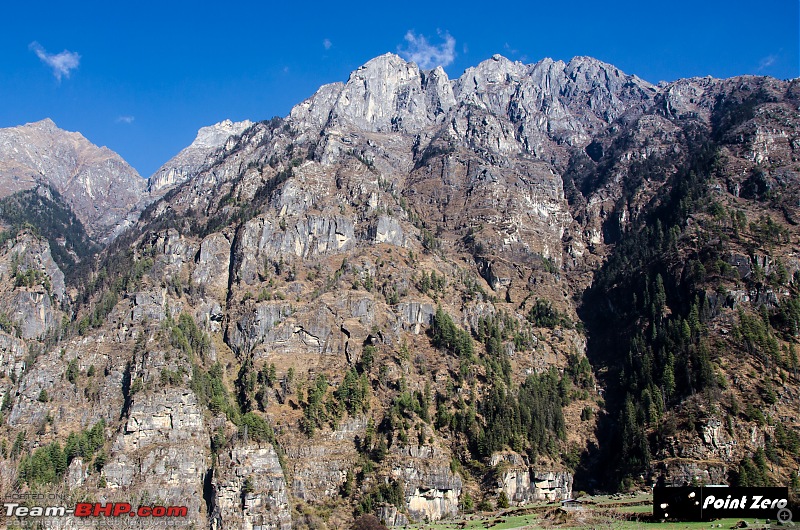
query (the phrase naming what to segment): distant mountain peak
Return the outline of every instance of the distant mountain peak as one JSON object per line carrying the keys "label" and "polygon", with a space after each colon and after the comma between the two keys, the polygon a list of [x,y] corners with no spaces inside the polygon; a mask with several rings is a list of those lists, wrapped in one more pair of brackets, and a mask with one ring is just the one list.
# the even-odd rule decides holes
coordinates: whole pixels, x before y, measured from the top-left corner
{"label": "distant mountain peak", "polygon": [[200,170],[207,158],[220,148],[224,147],[231,137],[239,135],[254,124],[248,120],[237,122],[227,119],[212,125],[200,128],[194,141],[162,166],[148,179],[148,190],[152,193],[158,195],[168,189],[188,180]]}
{"label": "distant mountain peak", "polygon": [[405,65],[416,64],[410,61],[407,61],[395,53],[388,52],[375,57],[369,60],[358,68],[356,72],[363,69],[367,69],[378,66],[387,65]]}
{"label": "distant mountain peak", "polygon": [[143,200],[145,182],[129,164],[110,149],[96,146],[79,133],[62,130],[49,117],[39,121],[16,127],[0,129],[0,196],[7,196],[19,191],[33,188],[40,184],[51,186],[57,191],[85,226],[88,234],[97,241],[109,242],[138,215],[137,205]]}
{"label": "distant mountain peak", "polygon": [[54,121],[51,118],[47,117],[38,121],[25,124],[27,126],[39,128],[44,129],[58,129],[58,128]]}
{"label": "distant mountain peak", "polygon": [[229,119],[227,119],[210,126],[203,127],[199,129],[195,140],[188,148],[209,148],[213,149],[221,147],[230,136],[241,134],[246,129],[253,125],[253,121],[247,120],[239,122],[234,122]]}

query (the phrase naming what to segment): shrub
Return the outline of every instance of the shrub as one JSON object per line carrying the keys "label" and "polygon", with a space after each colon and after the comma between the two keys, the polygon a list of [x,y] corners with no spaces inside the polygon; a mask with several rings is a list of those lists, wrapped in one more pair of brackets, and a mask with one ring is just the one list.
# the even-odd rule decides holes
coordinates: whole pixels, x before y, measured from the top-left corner
{"label": "shrub", "polygon": [[385,526],[379,521],[377,517],[371,514],[362,515],[356,519],[351,527],[351,530],[388,530],[386,526]]}

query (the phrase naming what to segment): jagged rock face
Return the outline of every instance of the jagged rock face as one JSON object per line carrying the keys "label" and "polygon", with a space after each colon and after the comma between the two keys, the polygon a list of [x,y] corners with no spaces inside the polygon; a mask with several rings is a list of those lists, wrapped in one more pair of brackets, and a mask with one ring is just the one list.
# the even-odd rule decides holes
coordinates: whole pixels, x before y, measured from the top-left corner
{"label": "jagged rock face", "polygon": [[321,86],[313,96],[293,107],[290,113],[289,118],[291,122],[296,124],[300,130],[320,130],[328,124],[331,111],[344,87],[344,83],[333,83]]}
{"label": "jagged rock face", "polygon": [[680,117],[697,116],[705,120],[710,119],[710,112],[714,104],[713,97],[709,97],[716,86],[718,80],[709,77],[707,78],[696,78],[679,80],[666,86],[658,96],[658,105],[663,108],[663,112],[668,116]]}
{"label": "jagged rock face", "polygon": [[205,449],[206,433],[202,412],[193,393],[188,390],[174,388],[167,392],[134,396],[126,424],[113,443],[109,461],[103,469],[103,475],[110,491],[136,489],[162,501],[167,505],[188,506],[190,517],[197,522],[206,520],[201,512],[203,483],[208,467],[208,457]]}
{"label": "jagged rock face", "polygon": [[283,471],[277,455],[271,444],[264,447],[248,445],[236,447],[220,457],[220,470],[211,480],[213,495],[211,501],[215,511],[210,515],[212,529],[219,530],[236,527],[247,530],[259,529],[268,530],[290,530],[292,526],[288,494]]}
{"label": "jagged rock face", "polygon": [[568,472],[556,472],[533,468],[531,471],[531,479],[533,487],[531,498],[536,500],[552,502],[557,500],[570,498],[572,494],[573,474]]}
{"label": "jagged rock face", "polygon": [[196,259],[197,264],[192,275],[193,282],[210,290],[215,294],[218,300],[222,300],[228,287],[231,250],[231,242],[222,234],[216,233],[209,236],[201,243],[199,252]]}
{"label": "jagged rock face", "polygon": [[380,215],[373,229],[370,230],[370,238],[376,243],[386,243],[400,247],[404,246],[405,240],[403,229],[401,225],[396,219],[390,218],[384,215]]}
{"label": "jagged rock face", "polygon": [[0,275],[12,274],[12,270],[15,260],[17,265],[17,274],[24,275],[28,270],[37,271],[46,275],[49,280],[50,288],[53,298],[57,301],[64,301],[66,297],[66,291],[64,275],[53,259],[47,242],[28,233],[22,233],[16,237],[12,246],[4,252],[5,256],[11,256],[11,264],[6,261],[0,264]]}
{"label": "jagged rock face", "polygon": [[[296,497],[307,502],[322,503],[338,498],[346,478],[347,470],[352,470],[359,457],[354,441],[363,433],[367,423],[364,417],[349,419],[333,431],[324,433],[318,439],[311,443],[307,440],[298,439],[287,447],[287,456],[292,463],[290,471],[293,478],[291,490]],[[319,461],[327,462],[325,466],[318,466]]]}
{"label": "jagged rock face", "polygon": [[402,302],[397,305],[396,310],[399,317],[398,322],[402,327],[402,329],[411,331],[415,334],[419,334],[423,328],[421,326],[429,326],[433,319],[435,313],[435,309],[434,305],[428,302],[410,301],[408,302]]}
{"label": "jagged rock face", "polygon": [[532,65],[514,63],[499,55],[470,68],[458,80],[450,81],[441,68],[421,73],[415,64],[406,62],[390,53],[370,61],[353,73],[346,84],[325,85],[311,98],[294,108],[289,119],[302,128],[326,129],[340,132],[349,129],[377,133],[395,132],[415,134],[443,122],[451,110],[462,115],[475,107],[522,126],[519,140],[541,134],[559,141],[569,139],[571,143],[586,144],[588,137],[632,109],[644,110],[651,102],[657,91],[655,87],[635,76],[626,75],[612,66],[590,58],[578,57],[567,63],[546,59]]}
{"label": "jagged rock face", "polygon": [[393,467],[392,475],[403,482],[408,512],[412,519],[419,521],[427,520],[432,521],[455,515],[458,511],[458,504],[463,485],[460,475],[453,473],[450,468],[449,455],[435,447],[410,445],[398,450],[400,461]]}
{"label": "jagged rock face", "polygon": [[535,153],[547,146],[543,139],[548,138],[574,145],[585,145],[596,134],[623,114],[634,108],[643,109],[656,92],[655,88],[635,76],[628,76],[611,66],[590,58],[578,57],[567,63],[545,59],[531,66],[514,63],[498,55],[466,71],[455,83],[455,92],[459,100],[476,105],[496,116],[505,116],[520,127],[518,139],[530,151]]}
{"label": "jagged rock face", "polygon": [[143,205],[146,183],[121,157],[108,149],[95,146],[80,134],[61,130],[49,118],[42,121],[0,130],[0,195],[4,196],[42,184],[49,185],[56,189],[83,224],[90,236],[97,241],[108,242],[135,221]]}
{"label": "jagged rock face", "polygon": [[40,339],[50,332],[55,332],[61,325],[62,313],[59,306],[66,301],[65,276],[53,260],[48,242],[26,231],[18,233],[17,237],[7,242],[4,248],[0,249],[0,276],[10,279],[0,285],[1,312],[7,321],[6,332],[15,332],[22,339]]}
{"label": "jagged rock face", "polygon": [[[258,270],[257,260],[276,259],[284,255],[294,255],[301,258],[309,258],[345,252],[355,245],[354,224],[352,220],[340,217],[325,217],[314,215],[309,215],[299,218],[291,230],[275,226],[263,219],[257,219],[248,224],[242,236],[239,253],[248,260],[241,264],[238,271],[251,271]],[[246,283],[250,283],[252,279],[239,276]],[[254,249],[257,254],[250,254]]]}
{"label": "jagged rock face", "polygon": [[[301,129],[320,130],[326,141],[323,162],[334,162],[341,152],[358,146],[340,144],[350,131],[383,133],[394,132],[419,135],[429,141],[440,127],[451,120],[458,138],[481,150],[509,155],[525,152],[550,162],[557,148],[554,144],[585,145],[623,114],[642,111],[650,105],[656,93],[656,88],[635,76],[626,75],[614,67],[590,58],[578,57],[567,63],[546,59],[533,65],[514,63],[499,55],[470,68],[458,80],[450,81],[441,67],[425,73],[391,53],[372,60],[353,73],[346,84],[327,85],[311,98],[293,110],[289,120]],[[304,137],[314,137],[309,131]],[[470,125],[470,116],[476,123]]]}
{"label": "jagged rock face", "polygon": [[428,126],[435,117],[447,111],[455,103],[444,71],[440,68],[425,77],[415,64],[408,62],[393,54],[387,54],[370,61],[351,74],[350,78],[339,93],[331,111],[328,126],[334,129],[356,128],[365,131],[415,133]]}
{"label": "jagged rock face", "polygon": [[201,436],[204,428],[202,415],[193,392],[187,391],[181,394],[175,391],[169,393],[150,395],[142,399],[134,399],[124,431],[114,444],[114,451],[129,452],[148,447],[165,439],[171,442],[178,442]]}
{"label": "jagged rock face", "polygon": [[[26,345],[24,341],[5,332],[0,332],[0,369],[5,376],[11,378],[18,378],[22,373],[25,367],[24,358],[26,354]],[[11,385],[9,380],[8,385],[4,385],[3,392],[7,392]]]}
{"label": "jagged rock face", "polygon": [[408,517],[395,506],[390,504],[384,504],[377,509],[375,514],[377,518],[387,526],[390,527],[403,527],[408,525],[409,523]]}
{"label": "jagged rock face", "polygon": [[162,195],[169,189],[195,176],[218,149],[226,147],[234,140],[230,137],[238,136],[254,123],[250,121],[233,122],[230,120],[225,120],[214,125],[201,128],[193,142],[160,168],[148,179],[147,188],[150,193],[158,196]]}
{"label": "jagged rock face", "polygon": [[[123,493],[190,505],[195,526],[287,529],[329,512],[328,528],[347,527],[361,500],[375,499],[370,510],[392,526],[456,515],[465,490],[489,499],[503,491],[515,504],[571,497],[573,477],[561,462],[537,458],[535,464],[510,451],[480,457],[496,471],[484,484],[454,469],[473,456],[458,422],[482,422],[479,403],[489,393],[492,376],[482,329],[489,320],[501,321],[505,335],[491,355],[508,362],[507,389],[518,389],[527,376],[566,366],[568,355],[585,353],[588,338],[578,326],[534,325],[530,310],[539,298],[550,300],[566,320],[577,320],[575,306],[597,267],[658,193],[663,182],[687,156],[695,129],[722,137],[729,188],[747,196],[796,182],[798,115],[784,99],[791,88],[777,81],[693,79],[656,87],[589,57],[522,65],[496,55],[451,81],[440,67],[426,72],[390,53],[368,62],[344,83],[327,84],[283,119],[253,124],[224,122],[201,130],[195,142],[150,178],[151,197],[163,195],[143,216],[119,253],[123,274],[76,306],[79,328],[53,348],[38,339],[54,330],[74,301],[41,241],[21,238],[0,250],[0,276],[9,278],[13,254],[23,272],[50,280],[52,299],[38,280],[31,286],[0,285],[0,301],[25,315],[25,326],[0,332],[0,396],[13,398],[2,436],[38,428],[36,443],[47,444],[105,418],[108,461],[101,472],[87,460],[74,459],[64,479],[81,493],[106,498]],[[700,426],[691,442],[675,439],[655,455],[670,473],[703,473],[717,482],[746,449],[764,445],[768,432],[747,425],[729,434],[715,417]],[[723,126],[716,123],[720,102],[746,99],[737,89],[742,83],[775,99],[755,119]],[[475,357],[432,346],[432,326],[440,307],[466,335]],[[575,393],[569,417],[583,424],[566,438],[580,449],[594,442],[580,410],[597,408],[601,394],[589,384]],[[787,289],[760,288],[716,293],[712,309],[754,303],[777,306]],[[769,276],[780,267],[765,255],[739,250],[720,257],[745,280],[757,273]],[[346,374],[366,378],[366,395],[358,411],[346,411],[333,393],[342,389]],[[247,440],[238,422],[248,412],[273,427],[275,444]],[[30,367],[24,364],[30,343],[43,350]],[[116,288],[113,307],[97,310],[111,287]],[[397,496],[391,505],[378,499],[389,485]],[[794,257],[781,264],[790,276],[800,265]],[[316,412],[311,403],[314,389],[325,388]],[[643,168],[658,165],[665,174],[652,179]],[[750,164],[763,166],[765,175],[749,175]],[[14,474],[0,461],[0,479]],[[683,460],[715,460],[706,467]]]}
{"label": "jagged rock face", "polygon": [[489,463],[496,467],[498,479],[497,488],[505,493],[509,501],[521,504],[544,501],[550,502],[572,498],[573,474],[566,471],[554,471],[537,469],[528,465],[523,457],[515,452],[493,454]]}
{"label": "jagged rock face", "polygon": [[[288,322],[282,325],[282,321],[291,315],[291,308],[289,304],[284,302],[260,302],[250,311],[242,315],[238,320],[235,327],[230,330],[229,343],[237,351],[249,351],[261,356],[281,348],[284,342],[294,338],[296,329],[297,334],[301,334],[301,326],[297,326],[294,322]],[[319,341],[313,340],[315,354],[319,349]],[[324,335],[330,335],[330,329]]]}
{"label": "jagged rock face", "polygon": [[[509,166],[500,168],[490,162],[474,159],[468,155],[463,157],[459,156],[423,167],[413,173],[408,180],[409,188],[404,194],[429,219],[435,219],[439,214],[447,227],[466,226],[473,227],[474,240],[489,249],[502,252],[509,261],[524,262],[544,257],[560,264],[562,259],[561,240],[572,219],[566,208],[560,177],[547,165],[529,160],[516,160]],[[448,184],[446,195],[439,193],[442,180]],[[428,200],[432,193],[438,200],[432,203]],[[501,285],[493,282],[493,289]]]}
{"label": "jagged rock face", "polygon": [[[298,139],[322,138],[315,152],[324,166],[335,166],[354,153],[400,190],[424,217],[443,228],[488,226],[475,240],[514,261],[528,261],[543,257],[562,264],[562,239],[572,219],[563,194],[562,172],[567,166],[569,146],[584,147],[596,137],[602,137],[611,124],[620,118],[633,119],[652,104],[658,89],[636,77],[624,74],[612,66],[583,56],[566,63],[547,59],[528,66],[496,56],[468,70],[452,82],[441,69],[425,72],[389,53],[365,64],[343,85],[327,85],[293,110],[288,120],[299,132]],[[579,255],[603,231],[590,225],[568,252]]]}
{"label": "jagged rock face", "polygon": [[11,303],[15,310],[11,318],[22,323],[21,328],[21,336],[26,339],[30,339],[43,337],[47,331],[52,329],[60,324],[53,306],[47,293],[26,291],[17,293]]}

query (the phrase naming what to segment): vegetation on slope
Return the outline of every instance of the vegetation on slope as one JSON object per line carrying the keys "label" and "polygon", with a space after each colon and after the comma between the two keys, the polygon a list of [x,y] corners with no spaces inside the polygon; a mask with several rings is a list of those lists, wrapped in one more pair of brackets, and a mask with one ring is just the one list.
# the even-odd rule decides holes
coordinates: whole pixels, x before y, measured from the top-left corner
{"label": "vegetation on slope", "polygon": [[[725,166],[718,134],[709,135],[700,128],[684,125],[689,154],[661,189],[622,232],[618,243],[586,292],[581,311],[589,333],[589,356],[596,370],[603,372],[608,413],[599,426],[600,452],[585,457],[582,478],[611,489],[630,487],[635,478],[647,473],[662,459],[667,441],[679,435],[689,445],[700,423],[712,415],[724,417],[730,434],[738,420],[775,423],[764,410],[777,401],[770,381],[796,373],[797,310],[798,282],[789,278],[780,256],[790,239],[788,230],[773,218],[775,211],[723,193],[718,183],[725,182]],[[749,456],[727,476],[732,484],[770,484],[780,476],[766,471],[762,453],[755,454],[755,465]],[[746,366],[757,366],[764,374],[756,392],[730,382],[738,376],[730,372],[733,351]],[[651,174],[648,168],[675,165],[675,160],[652,161],[646,166],[636,166],[637,177],[626,182],[627,187],[662,178],[661,174]],[[799,453],[786,450],[780,455],[773,451],[773,462],[785,465],[797,460]],[[728,293],[733,289],[754,294],[752,303],[740,302]],[[740,278],[736,260],[755,263],[752,273]],[[742,411],[735,396],[743,393],[749,405]],[[758,264],[758,256],[767,256],[769,275]],[[773,290],[787,293],[775,303],[769,297]]]}
{"label": "vegetation on slope", "polygon": [[53,188],[47,188],[46,190],[32,189],[21,191],[0,200],[0,219],[9,226],[3,237],[12,237],[23,227],[32,228],[35,232],[48,240],[53,259],[70,280],[76,271],[75,265],[80,261],[89,259],[99,250],[99,246],[89,238],[82,224]]}

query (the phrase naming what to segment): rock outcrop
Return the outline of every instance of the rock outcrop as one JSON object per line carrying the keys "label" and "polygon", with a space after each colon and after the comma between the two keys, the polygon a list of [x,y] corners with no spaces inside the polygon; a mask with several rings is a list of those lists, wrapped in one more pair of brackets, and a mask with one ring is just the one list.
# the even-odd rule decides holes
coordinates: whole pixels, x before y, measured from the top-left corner
{"label": "rock outcrop", "polygon": [[520,504],[542,501],[551,502],[572,498],[572,491],[573,477],[572,473],[565,471],[537,469],[526,464],[525,458],[518,454],[510,452],[493,454],[490,462],[496,469],[498,490],[503,491],[509,501]]}
{"label": "rock outcrop", "polygon": [[63,324],[61,306],[67,302],[64,274],[53,260],[48,242],[26,230],[7,242],[4,248],[0,248],[0,277],[8,279],[0,285],[0,326],[5,331],[16,335],[23,339],[42,339],[49,334],[58,334]]}
{"label": "rock outcrop", "polygon": [[247,445],[237,446],[220,456],[219,471],[211,479],[211,503],[215,510],[210,514],[211,528],[217,530],[234,527],[249,530],[259,529],[268,530],[290,530],[292,526],[288,493],[283,471],[278,457],[273,447],[269,444],[265,447]]}
{"label": "rock outcrop", "polygon": [[172,391],[134,396],[127,421],[123,429],[114,440],[108,462],[102,472],[108,491],[113,492],[117,490],[146,492],[150,499],[157,499],[165,506],[187,506],[190,519],[198,524],[205,521],[204,506],[202,501],[204,482],[209,465],[205,424],[195,396],[191,391],[182,389],[169,389]]}
{"label": "rock outcrop", "polygon": [[435,521],[455,515],[459,508],[459,500],[463,487],[461,477],[450,469],[448,454],[430,446],[412,446],[403,447],[399,452],[402,459],[393,466],[392,474],[395,478],[402,481],[406,497],[406,505],[410,517],[417,521]]}

